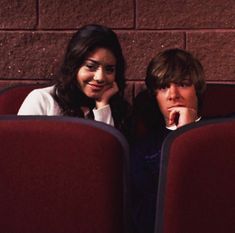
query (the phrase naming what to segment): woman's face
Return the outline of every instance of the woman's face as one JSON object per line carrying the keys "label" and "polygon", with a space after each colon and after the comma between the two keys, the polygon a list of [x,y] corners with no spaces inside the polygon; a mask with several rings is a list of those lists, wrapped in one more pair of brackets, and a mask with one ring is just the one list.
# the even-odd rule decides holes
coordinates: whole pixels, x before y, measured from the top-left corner
{"label": "woman's face", "polygon": [[81,89],[85,95],[89,97],[94,99],[98,99],[102,96],[104,92],[112,86],[115,80],[116,72],[116,59],[111,51],[107,49],[103,48],[97,48],[88,56],[78,71],[77,76],[77,80]]}

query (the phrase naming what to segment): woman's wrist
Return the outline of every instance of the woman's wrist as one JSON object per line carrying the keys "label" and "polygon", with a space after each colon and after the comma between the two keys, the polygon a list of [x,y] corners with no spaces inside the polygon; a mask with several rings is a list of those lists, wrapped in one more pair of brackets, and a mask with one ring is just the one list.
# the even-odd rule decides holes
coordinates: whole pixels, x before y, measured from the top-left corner
{"label": "woman's wrist", "polygon": [[96,109],[99,109],[109,104],[108,102],[104,101],[96,101]]}

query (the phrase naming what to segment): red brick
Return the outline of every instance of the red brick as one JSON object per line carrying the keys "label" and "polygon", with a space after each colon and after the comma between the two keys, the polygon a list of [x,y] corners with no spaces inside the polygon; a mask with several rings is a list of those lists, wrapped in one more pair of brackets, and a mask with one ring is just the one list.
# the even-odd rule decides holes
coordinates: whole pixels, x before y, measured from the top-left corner
{"label": "red brick", "polygon": [[50,79],[56,73],[58,68],[66,46],[67,45],[68,37],[70,38],[72,34],[46,32],[42,33],[36,32],[2,32],[0,35],[0,54],[1,58],[0,67],[0,77],[3,79]]}
{"label": "red brick", "polygon": [[235,28],[235,4],[234,0],[208,0],[204,1],[190,0],[185,1],[185,0],[172,1],[160,0],[137,0],[137,27],[140,28],[163,29],[198,28]]}
{"label": "red brick", "polygon": [[193,33],[188,33],[187,44],[188,49],[196,54],[201,61],[205,69],[206,79],[210,81],[235,81],[235,32],[200,32],[202,33],[196,32],[191,32]]}
{"label": "red brick", "polygon": [[0,28],[3,29],[30,29],[35,28],[37,22],[36,19],[36,1],[28,0],[1,0],[0,13]]}
{"label": "red brick", "polygon": [[134,14],[133,1],[129,0],[118,0],[120,1],[112,0],[98,0],[88,1],[76,0],[78,1],[70,0],[55,0],[57,1],[39,0],[40,8],[40,28],[54,28],[71,29],[78,28],[85,24],[94,23],[104,24],[105,25],[114,28],[132,28],[134,24]]}
{"label": "red brick", "polygon": [[142,80],[145,78],[145,74],[147,66],[151,59],[160,51],[164,49],[172,47],[176,47],[183,48],[184,46],[184,33],[164,32],[148,32],[150,31],[142,32],[137,32],[131,31],[133,32],[119,32],[118,35],[123,48],[123,52],[127,62],[128,68],[127,67],[126,78],[129,80]]}
{"label": "red brick", "polygon": [[137,81],[136,80],[134,87],[134,96],[136,96],[141,92],[146,89],[146,86],[144,81],[139,82]]}

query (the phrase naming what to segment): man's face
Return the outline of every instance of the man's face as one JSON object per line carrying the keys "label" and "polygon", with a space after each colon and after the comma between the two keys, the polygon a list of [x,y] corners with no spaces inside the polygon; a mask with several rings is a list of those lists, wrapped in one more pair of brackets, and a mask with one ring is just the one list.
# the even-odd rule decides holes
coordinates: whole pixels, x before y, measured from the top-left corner
{"label": "man's face", "polygon": [[186,111],[187,112],[190,111],[194,111],[197,118],[197,113],[198,99],[196,93],[195,87],[193,84],[186,82],[188,81],[183,81],[180,83],[171,83],[168,85],[162,88],[157,89],[156,92],[156,99],[163,115],[167,126],[169,125],[169,118],[171,118],[171,116],[172,112],[176,112],[179,114],[184,115]]}

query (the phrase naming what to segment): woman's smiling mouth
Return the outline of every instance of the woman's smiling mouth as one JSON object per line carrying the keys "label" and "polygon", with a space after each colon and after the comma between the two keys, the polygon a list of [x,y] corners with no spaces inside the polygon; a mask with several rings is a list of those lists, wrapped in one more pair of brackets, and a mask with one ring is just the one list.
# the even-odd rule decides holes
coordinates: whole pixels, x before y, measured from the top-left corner
{"label": "woman's smiling mouth", "polygon": [[91,90],[98,91],[102,90],[105,85],[103,83],[102,85],[98,84],[88,83],[86,84],[88,85],[93,89]]}

